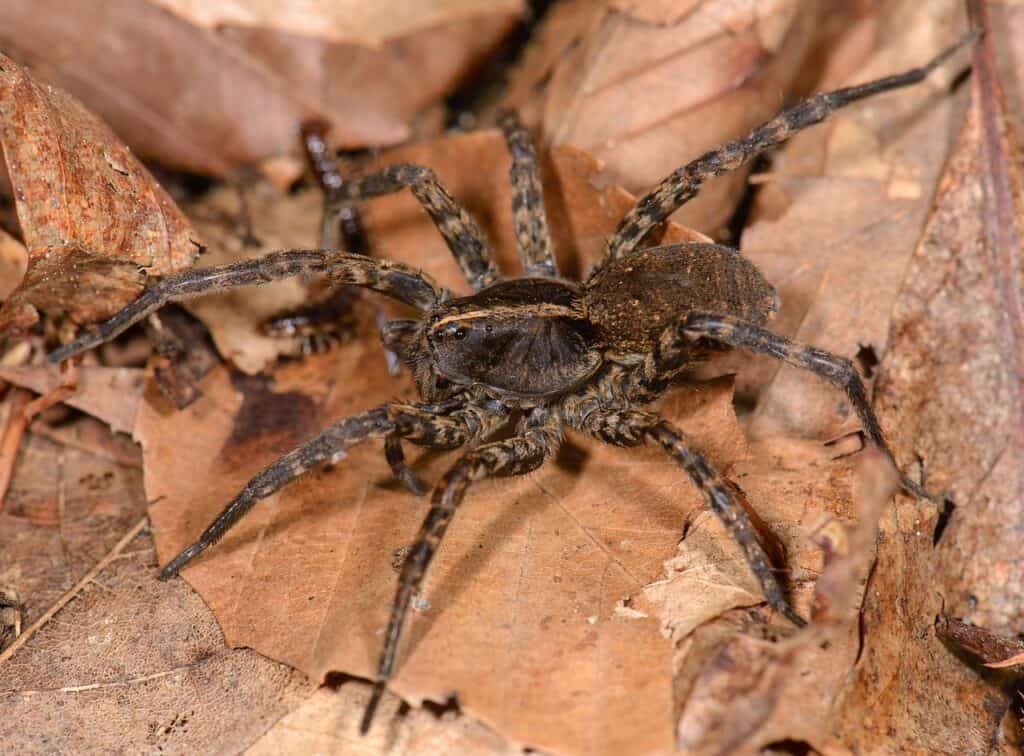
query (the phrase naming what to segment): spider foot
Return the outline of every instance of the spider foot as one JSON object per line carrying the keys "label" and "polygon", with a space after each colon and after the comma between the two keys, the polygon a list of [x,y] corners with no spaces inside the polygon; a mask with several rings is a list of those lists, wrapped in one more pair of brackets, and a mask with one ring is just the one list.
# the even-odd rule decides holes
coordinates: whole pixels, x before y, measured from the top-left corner
{"label": "spider foot", "polygon": [[365,736],[371,728],[373,719],[386,687],[386,682],[383,680],[376,680],[372,693],[360,723],[359,731],[361,736]]}

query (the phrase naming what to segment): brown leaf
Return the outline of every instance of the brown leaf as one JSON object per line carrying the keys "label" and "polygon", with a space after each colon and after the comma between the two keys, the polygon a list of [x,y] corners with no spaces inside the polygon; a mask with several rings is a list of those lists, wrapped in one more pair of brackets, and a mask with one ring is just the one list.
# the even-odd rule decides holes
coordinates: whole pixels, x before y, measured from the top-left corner
{"label": "brown leaf", "polygon": [[[58,742],[85,752],[108,753],[145,749],[184,752],[232,749],[259,736],[273,720],[298,705],[313,687],[300,674],[249,651],[228,651],[214,619],[197,595],[182,584],[165,584],[154,579],[152,542],[147,534],[136,536],[50,621],[43,625],[15,655],[0,665],[0,738],[9,750],[21,753],[47,752]],[[16,588],[24,613],[23,628],[34,622],[104,555],[146,511],[140,472],[33,436],[27,444],[0,520],[0,585]],[[50,505],[56,518],[45,524],[26,515]]]}
{"label": "brown leaf", "polygon": [[1005,125],[1000,98],[991,90],[993,73],[983,60],[989,53],[980,47],[973,80],[973,102],[939,187],[934,210],[912,260],[904,290],[894,308],[891,354],[879,391],[887,425],[906,456],[921,459],[931,487],[951,492],[955,507],[939,545],[939,589],[945,597],[945,611],[997,634],[1012,635],[1019,632],[1024,616],[1020,599],[1024,589],[1018,532],[1023,523],[1024,413],[1021,392],[1021,353],[1024,337],[1019,281],[1022,231],[1018,221],[1024,213],[1024,185],[1012,131]]}
{"label": "brown leaf", "polygon": [[1014,637],[999,636],[983,628],[968,624],[957,618],[941,615],[936,624],[937,635],[944,641],[977,657],[986,667],[994,669],[1006,668],[1024,664],[1024,642]]}
{"label": "brown leaf", "polygon": [[[395,688],[407,701],[444,700],[449,690],[459,690],[461,708],[518,742],[574,752],[584,747],[616,752],[667,747],[671,742],[668,649],[653,619],[619,617],[614,606],[660,573],[660,561],[670,552],[687,513],[701,506],[699,494],[685,483],[685,475],[653,449],[629,453],[589,443],[567,447],[557,463],[528,478],[478,484],[440,554],[426,593],[433,607],[413,623]],[[257,508],[210,555],[185,574],[218,615],[232,645],[244,645],[303,669],[317,680],[333,669],[369,677],[393,591],[392,551],[409,543],[423,510],[407,492],[394,486],[378,448],[356,448],[334,471],[313,474]],[[329,357],[277,372],[274,389],[216,371],[201,384],[205,395],[185,412],[167,416],[148,401],[137,426],[146,454],[148,496],[165,497],[151,510],[162,560],[190,539],[258,468],[323,425],[327,418],[340,417],[392,397],[398,386],[386,377],[376,348],[356,341]],[[267,603],[236,600],[252,584],[281,599]],[[704,428],[692,427],[702,415],[670,410],[697,438],[709,438]],[[606,691],[630,691],[630,695],[579,696],[598,681]],[[424,473],[435,480],[445,460],[430,455]],[[712,401],[728,412],[730,391],[719,390]],[[740,432],[734,422],[716,432],[729,438]]]}
{"label": "brown leaf", "polygon": [[187,221],[147,171],[107,127],[66,92],[40,84],[7,57],[0,56],[0,138],[14,192],[21,233],[29,255],[26,276],[0,309],[0,332],[10,328],[24,329],[38,319],[37,309],[68,316],[75,323],[89,323],[107,317],[139,294],[147,274],[162,275],[187,266],[199,250]]}
{"label": "brown leaf", "polygon": [[70,91],[106,120],[138,154],[178,169],[223,176],[260,160],[296,151],[298,124],[313,116],[333,123],[335,142],[351,148],[398,143],[410,137],[410,122],[419,112],[441,100],[512,29],[523,3],[458,2],[417,4],[359,3],[365,12],[347,15],[338,2],[304,3],[305,10],[319,10],[299,24],[300,12],[287,13],[281,4],[196,3],[189,9],[213,21],[229,7],[250,19],[245,25],[219,24],[216,30],[201,27],[147,0],[82,0],[69,5],[58,0],[7,0],[0,35],[0,45],[19,60],[32,65],[39,76]]}
{"label": "brown leaf", "polygon": [[398,700],[389,695],[382,704],[379,716],[391,720],[388,727],[377,727],[365,736],[358,734],[356,723],[369,698],[370,684],[347,679],[337,690],[327,686],[320,688],[300,706],[293,710],[246,750],[247,756],[272,756],[283,753],[314,753],[329,756],[388,753],[397,756],[424,754],[472,754],[476,756],[519,756],[522,751],[479,722],[447,712],[440,716],[424,709],[414,709],[400,713]]}
{"label": "brown leaf", "polygon": [[[547,147],[570,145],[589,151],[605,165],[607,180],[636,193],[645,191],[675,168],[766,120],[778,110],[799,72],[798,67],[815,39],[816,20],[823,6],[798,0],[759,0],[742,3],[665,3],[660,0],[603,4],[578,0],[554,6],[511,82],[505,104],[520,108]],[[681,223],[716,236],[727,221],[745,188],[746,172],[741,170],[709,181],[699,196],[672,217]]]}
{"label": "brown leaf", "polygon": [[0,228],[0,302],[6,299],[19,283],[24,275],[27,264],[27,253],[24,247],[20,242]]}

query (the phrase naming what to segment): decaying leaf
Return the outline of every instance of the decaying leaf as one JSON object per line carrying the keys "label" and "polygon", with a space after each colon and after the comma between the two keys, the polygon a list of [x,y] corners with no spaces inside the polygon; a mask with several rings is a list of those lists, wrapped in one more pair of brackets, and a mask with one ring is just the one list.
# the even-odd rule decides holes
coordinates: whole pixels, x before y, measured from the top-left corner
{"label": "decaying leaf", "polygon": [[[57,742],[74,751],[102,753],[149,750],[179,753],[238,749],[238,744],[255,740],[278,718],[298,705],[313,687],[302,675],[253,652],[228,650],[212,616],[196,595],[183,584],[164,584],[154,579],[152,540],[144,533],[133,538],[96,577],[83,587],[55,618],[41,626],[17,655],[0,663],[0,739],[10,752],[35,753],[51,751]],[[33,436],[23,450],[27,462],[19,466],[0,520],[0,585],[15,589],[21,602],[23,632],[113,547],[145,511],[140,472]]]}
{"label": "decaying leaf", "polygon": [[[556,5],[545,19],[513,80],[504,104],[519,108],[547,147],[570,145],[589,151],[604,164],[608,182],[620,184],[633,193],[642,193],[676,167],[731,138],[738,137],[776,113],[797,78],[800,64],[815,41],[824,5],[798,0],[753,0],[741,2],[664,3],[659,0],[608,3],[577,0]],[[680,223],[717,236],[744,191],[746,171],[738,171],[709,181],[698,197],[673,216]]]}
{"label": "decaying leaf", "polygon": [[[685,484],[684,474],[651,450],[636,456],[588,445],[563,452],[562,462],[535,476],[503,482],[480,482],[448,538],[427,588],[431,609],[411,626],[405,662],[394,686],[408,701],[445,700],[449,690],[458,689],[462,708],[517,742],[573,752],[588,746],[617,753],[629,743],[664,749],[671,741],[668,649],[653,620],[615,617],[614,605],[660,573],[660,560],[672,547],[688,511],[699,506],[699,495]],[[250,646],[321,678],[332,670],[370,676],[394,586],[391,552],[409,543],[424,512],[411,495],[394,485],[379,448],[357,448],[333,471],[313,474],[255,510],[212,556],[184,573],[218,615],[230,644]],[[136,430],[146,450],[147,496],[164,497],[151,511],[162,561],[185,544],[258,468],[332,419],[391,398],[400,386],[387,377],[376,347],[357,342],[340,348],[335,355],[278,373],[273,387],[215,372],[201,384],[205,395],[183,413],[164,417],[148,402]],[[435,480],[447,459],[432,458],[421,472]],[[260,594],[278,597],[266,604],[245,599],[258,583]],[[589,692],[599,679],[609,694],[595,699]]]}
{"label": "decaying leaf", "polygon": [[[298,124],[311,117],[331,122],[336,143],[352,148],[393,144],[409,139],[414,116],[440,100],[496,46],[517,21],[524,4],[516,0],[503,0],[499,3],[461,0],[425,3],[316,1],[289,13],[280,3],[242,2],[172,3],[190,15],[218,25],[214,31],[171,12],[150,0],[83,0],[70,4],[56,0],[6,0],[0,45],[17,59],[32,65],[41,77],[72,92],[109,123],[137,153],[171,167],[220,176],[267,158],[296,152]],[[359,5],[363,12],[345,13]],[[381,25],[382,15],[393,20]]]}
{"label": "decaying leaf", "polygon": [[137,296],[148,274],[161,275],[188,266],[199,250],[187,220],[137,159],[104,124],[66,92],[40,84],[10,59],[0,55],[0,143],[13,189],[21,232],[29,256],[26,276],[0,309],[0,333],[10,329],[23,330],[37,321],[39,309],[81,324],[104,319]]}

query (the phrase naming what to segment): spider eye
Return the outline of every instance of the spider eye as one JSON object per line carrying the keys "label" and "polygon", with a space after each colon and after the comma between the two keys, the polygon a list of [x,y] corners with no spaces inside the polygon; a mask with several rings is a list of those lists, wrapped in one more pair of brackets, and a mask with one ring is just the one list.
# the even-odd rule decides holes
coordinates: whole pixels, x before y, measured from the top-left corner
{"label": "spider eye", "polygon": [[457,340],[463,340],[467,334],[467,330],[464,328],[458,328],[453,331],[452,336]]}

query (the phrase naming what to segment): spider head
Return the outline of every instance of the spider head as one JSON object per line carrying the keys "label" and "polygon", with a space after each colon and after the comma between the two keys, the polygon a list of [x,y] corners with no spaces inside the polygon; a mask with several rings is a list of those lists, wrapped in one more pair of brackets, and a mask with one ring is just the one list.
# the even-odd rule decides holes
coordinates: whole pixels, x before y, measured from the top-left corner
{"label": "spider head", "polygon": [[578,290],[571,285],[551,280],[516,279],[497,284],[473,296],[450,300],[434,309],[423,323],[417,348],[418,359],[427,358],[432,373],[456,386],[482,385],[496,394],[520,398],[534,398],[558,395],[574,387],[594,373],[601,363],[592,328],[583,311]]}

